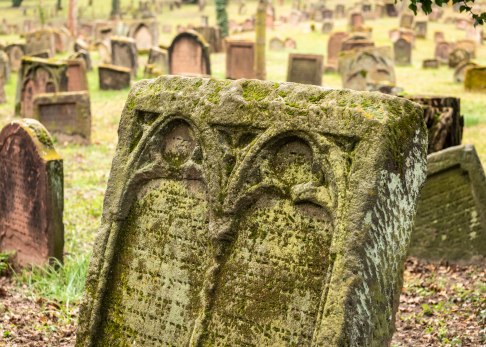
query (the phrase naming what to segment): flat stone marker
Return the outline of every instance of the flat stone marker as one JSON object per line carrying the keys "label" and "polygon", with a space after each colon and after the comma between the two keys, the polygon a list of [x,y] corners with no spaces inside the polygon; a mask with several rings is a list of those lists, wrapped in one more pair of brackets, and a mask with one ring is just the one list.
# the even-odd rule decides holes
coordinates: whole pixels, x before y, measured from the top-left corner
{"label": "flat stone marker", "polygon": [[251,41],[239,40],[226,40],[226,78],[231,79],[239,79],[243,78],[252,79],[256,78],[256,75],[254,67],[255,43]]}
{"label": "flat stone marker", "polygon": [[482,66],[478,66],[476,67],[472,67],[467,70],[464,83],[466,90],[475,91],[479,91],[486,92],[486,67]]}
{"label": "flat stone marker", "polygon": [[4,127],[0,134],[0,252],[15,251],[16,255],[15,261],[19,266],[34,265],[43,265],[52,257],[62,261],[63,257],[64,232],[63,219],[63,161],[53,146],[50,135],[40,123],[31,119],[22,119],[13,122]]}
{"label": "flat stone marker", "polygon": [[91,113],[89,93],[86,91],[68,92],[39,94],[34,97],[34,118],[40,121],[52,135],[56,137],[59,142],[72,142],[80,144],[89,144],[91,137]]}
{"label": "flat stone marker", "polygon": [[102,223],[87,278],[86,296],[80,314],[76,346],[158,345],[197,346],[279,346],[302,345],[325,346],[384,346],[390,343],[402,282],[402,271],[420,187],[425,179],[427,135],[421,108],[405,99],[343,90],[327,90],[321,87],[251,80],[226,81],[163,75],[155,80],[140,81],[132,89],[120,121],[119,140],[106,196]]}
{"label": "flat stone marker", "polygon": [[422,67],[425,69],[438,69],[440,65],[440,62],[436,59],[425,59],[422,64]]}
{"label": "flat stone marker", "polygon": [[209,50],[209,47],[202,35],[192,31],[183,32],[175,37],[169,49],[169,70],[172,75],[210,75],[211,73]]}
{"label": "flat stone marker", "polygon": [[118,66],[129,68],[131,71],[132,77],[136,77],[137,73],[138,63],[138,56],[137,47],[134,39],[125,37],[111,37],[111,50],[112,64]]}
{"label": "flat stone marker", "polygon": [[322,85],[323,63],[324,58],[323,55],[309,54],[289,54],[288,67],[287,81],[291,82],[307,84],[312,84],[320,86]]}
{"label": "flat stone marker", "polygon": [[124,89],[130,87],[131,75],[131,71],[129,68],[106,64],[103,64],[98,66],[99,80],[99,85],[101,90],[119,90]]}
{"label": "flat stone marker", "polygon": [[427,180],[421,192],[414,229],[412,235],[409,254],[427,260],[442,261],[472,261],[486,258],[486,179],[484,171],[474,146],[470,145],[449,148],[428,156],[428,175]]}

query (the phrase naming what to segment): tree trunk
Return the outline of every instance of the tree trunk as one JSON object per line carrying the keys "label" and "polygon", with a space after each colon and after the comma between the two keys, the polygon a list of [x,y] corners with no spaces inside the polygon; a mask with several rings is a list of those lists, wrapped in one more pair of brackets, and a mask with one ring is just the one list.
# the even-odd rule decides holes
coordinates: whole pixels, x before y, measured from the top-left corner
{"label": "tree trunk", "polygon": [[255,57],[255,68],[256,78],[262,80],[266,80],[266,22],[267,0],[259,0],[256,16],[256,34]]}

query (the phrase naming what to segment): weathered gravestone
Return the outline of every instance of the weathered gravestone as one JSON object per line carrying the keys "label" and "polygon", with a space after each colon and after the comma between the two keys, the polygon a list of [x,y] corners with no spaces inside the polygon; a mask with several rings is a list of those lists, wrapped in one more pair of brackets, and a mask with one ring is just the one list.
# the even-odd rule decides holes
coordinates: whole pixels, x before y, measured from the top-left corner
{"label": "weathered gravestone", "polygon": [[399,26],[402,28],[412,29],[414,21],[414,15],[406,13],[403,13],[400,18],[400,22]]}
{"label": "weathered gravestone", "polygon": [[323,55],[309,54],[289,54],[288,66],[287,81],[292,82],[307,84],[322,85],[323,63],[324,58]]}
{"label": "weathered gravestone", "polygon": [[475,91],[479,91],[486,92],[486,67],[482,66],[478,66],[476,67],[472,67],[467,70],[464,83],[466,90]]}
{"label": "weathered gravestone", "polygon": [[191,31],[181,33],[175,37],[169,49],[169,69],[170,73],[175,75],[179,74],[194,75],[210,75],[211,73],[209,50],[209,46],[203,37],[199,33]]}
{"label": "weathered gravestone", "polygon": [[278,346],[301,345],[330,346],[383,346],[389,344],[394,328],[394,317],[402,285],[402,271],[420,186],[425,178],[427,136],[421,109],[407,100],[376,94],[367,94],[343,90],[327,90],[321,87],[250,80],[228,81],[172,76],[138,82],[130,94],[120,122],[119,141],[105,200],[103,219],[87,278],[86,297],[80,314],[77,347],[93,345],[110,346],[121,345]]}
{"label": "weathered gravestone", "polygon": [[394,52],[395,64],[400,65],[410,65],[412,62],[412,43],[404,38],[401,38],[394,42]]}
{"label": "weathered gravestone", "polygon": [[138,56],[137,47],[134,39],[125,37],[111,37],[111,56],[112,64],[118,66],[129,68],[131,71],[132,77],[136,77],[138,65]]}
{"label": "weathered gravestone", "polygon": [[396,79],[391,49],[388,47],[379,47],[377,48],[366,48],[361,50],[345,52],[339,57],[339,69],[342,80],[343,88],[347,88],[357,90],[369,91],[378,90],[382,87],[386,86],[393,87],[396,83]]}
{"label": "weathered gravestone", "polygon": [[269,49],[275,51],[281,51],[285,50],[285,43],[283,39],[276,37],[274,37],[270,39],[269,44]]}
{"label": "weathered gravestone", "polygon": [[53,57],[55,54],[55,41],[54,34],[52,29],[42,29],[25,34],[26,43],[25,46],[25,55],[34,55],[44,51],[48,51],[49,57]]}
{"label": "weathered gravestone", "polygon": [[460,83],[464,83],[466,74],[469,68],[475,67],[479,66],[475,63],[469,61],[465,61],[465,62],[459,64],[456,68],[454,72],[454,82]]}
{"label": "weathered gravestone", "polygon": [[443,41],[436,43],[435,53],[435,57],[440,63],[444,63],[447,64],[449,60],[449,56],[452,51],[454,47],[455,46],[451,43]]}
{"label": "weathered gravestone", "polygon": [[344,18],[346,14],[346,9],[344,4],[336,4],[336,6],[334,12],[334,18]]}
{"label": "weathered gravestone", "polygon": [[461,48],[454,48],[449,55],[448,64],[449,68],[455,68],[459,65],[466,62],[470,61],[471,57],[468,51],[465,50]]}
{"label": "weathered gravestone", "polygon": [[390,2],[392,3],[386,3],[385,6],[385,11],[388,17],[398,17],[398,11],[394,2]]}
{"label": "weathered gravestone", "polygon": [[450,147],[461,145],[463,135],[464,119],[461,114],[460,99],[453,97],[429,96],[407,96],[408,99],[423,106],[426,125],[427,125],[429,141],[428,148],[428,153],[437,152]]}
{"label": "weathered gravestone", "polygon": [[365,20],[361,12],[353,12],[355,13],[351,13],[350,16],[349,23],[350,31],[355,31],[359,29],[364,27]]}
{"label": "weathered gravestone", "polygon": [[61,142],[72,142],[80,144],[89,144],[91,137],[91,113],[89,93],[86,91],[78,92],[66,92],[39,94],[34,97],[34,114],[33,118],[39,120],[47,129],[47,130]]}
{"label": "weathered gravestone", "polygon": [[245,78],[252,79],[256,78],[256,75],[254,67],[255,43],[251,41],[237,40],[226,40],[226,78],[231,79],[236,79]]}
{"label": "weathered gravestone", "polygon": [[138,21],[131,23],[130,28],[128,34],[136,43],[136,48],[140,51],[148,51],[149,49],[158,45],[159,35],[158,23],[154,20],[148,20],[144,21]]}
{"label": "weathered gravestone", "polygon": [[63,255],[64,234],[63,217],[63,163],[61,157],[57,154],[50,136],[44,127],[37,121],[30,119],[22,119],[13,122],[4,127],[0,134],[0,252],[16,251],[16,263],[21,266],[30,265],[43,265],[52,257],[62,261]]}
{"label": "weathered gravestone", "polygon": [[103,64],[111,64],[112,60],[111,49],[111,43],[108,41],[100,41],[95,44],[99,55],[100,63]]}
{"label": "weathered gravestone", "polygon": [[145,74],[148,76],[155,76],[168,74],[169,73],[168,50],[157,47],[152,47],[149,51],[148,63],[145,69]]}
{"label": "weathered gravestone", "polygon": [[337,68],[338,64],[338,58],[342,48],[342,43],[347,37],[348,39],[348,34],[344,32],[336,32],[331,34],[328,41],[327,54],[327,66],[333,68]]}
{"label": "weathered gravestone", "polygon": [[441,31],[436,31],[434,34],[434,41],[437,45],[438,42],[446,41],[445,38],[445,36],[443,32]]}
{"label": "weathered gravestone", "polygon": [[471,58],[475,58],[476,56],[476,44],[474,41],[470,40],[458,40],[455,44],[455,48],[458,48],[463,49],[468,52]]}
{"label": "weathered gravestone", "polygon": [[0,104],[6,103],[7,102],[5,90],[5,86],[6,80],[4,76],[0,74]]}
{"label": "weathered gravestone", "polygon": [[424,61],[423,59],[422,67],[425,69],[438,69],[440,64],[440,62],[436,59],[425,59]]}
{"label": "weathered gravestone", "polygon": [[410,255],[429,260],[464,261],[484,260],[486,256],[486,178],[482,166],[475,149],[473,145],[455,146],[428,156],[428,175],[427,180],[421,192],[409,251]]}
{"label": "weathered gravestone", "polygon": [[196,27],[195,30],[203,36],[205,40],[209,45],[210,53],[218,53],[223,51],[223,39],[221,35],[221,32],[219,27],[208,26]]}
{"label": "weathered gravestone", "polygon": [[101,90],[119,90],[124,89],[130,87],[131,75],[131,71],[129,68],[107,64],[103,64],[98,66],[99,80],[99,85]]}
{"label": "weathered gravestone", "polygon": [[326,34],[332,32],[332,31],[334,27],[334,22],[332,21],[324,21],[321,28],[321,33]]}
{"label": "weathered gravestone", "polygon": [[6,46],[5,50],[9,58],[11,71],[17,72],[20,68],[21,64],[21,60],[24,55],[25,47],[25,45],[21,44],[11,44],[7,46]]}
{"label": "weathered gravestone", "polygon": [[374,47],[375,43],[369,39],[366,35],[362,34],[355,34],[351,36],[342,41],[341,48],[341,52],[343,52],[370,47]]}
{"label": "weathered gravestone", "polygon": [[85,68],[88,72],[92,70],[92,65],[91,56],[88,50],[80,49],[74,53],[70,56],[68,60],[82,60],[84,63]]}

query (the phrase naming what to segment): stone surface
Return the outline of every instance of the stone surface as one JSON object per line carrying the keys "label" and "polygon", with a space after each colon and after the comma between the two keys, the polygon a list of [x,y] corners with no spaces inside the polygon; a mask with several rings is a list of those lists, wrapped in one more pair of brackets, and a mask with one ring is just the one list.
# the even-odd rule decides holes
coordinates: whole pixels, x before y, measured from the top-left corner
{"label": "stone surface", "polygon": [[427,180],[421,192],[409,253],[410,255],[429,260],[460,261],[470,261],[486,258],[486,179],[482,166],[473,145],[455,146],[428,156],[428,175]]}
{"label": "stone surface", "polygon": [[63,211],[63,162],[53,146],[50,136],[44,127],[37,121],[30,119],[24,119],[15,121],[5,126],[0,133],[0,252],[16,251],[15,261],[19,265],[44,265],[52,256],[62,261],[64,240]]}
{"label": "stone surface", "polygon": [[461,114],[461,104],[459,98],[452,97],[430,96],[419,96],[407,96],[408,100],[421,104],[424,108],[425,121],[428,129],[429,138],[428,153],[437,152],[447,148],[460,145],[462,142],[464,122],[464,118]]}
{"label": "stone surface", "polygon": [[254,67],[255,49],[255,42],[244,40],[227,40],[225,41],[226,51],[226,78],[231,79],[239,79],[243,78],[252,79],[256,78],[256,75]]}
{"label": "stone surface", "polygon": [[100,89],[105,90],[119,90],[124,89],[130,87],[131,75],[131,70],[128,68],[112,65],[107,64],[103,64],[98,66],[99,79],[99,83]]}
{"label": "stone surface", "polygon": [[66,73],[68,81],[67,90],[70,91],[86,91],[89,89],[87,76],[86,73],[86,65],[83,59],[73,59],[71,60],[67,60],[67,71]]}
{"label": "stone surface", "polygon": [[361,49],[369,47],[374,47],[375,43],[368,38],[367,35],[361,34],[353,34],[355,35],[349,37],[342,41],[341,48],[341,52],[344,52],[354,50]]}
{"label": "stone surface", "polygon": [[175,37],[169,49],[169,70],[172,75],[210,75],[211,71],[209,51],[209,46],[203,37],[199,33],[192,31],[187,31],[179,34]]}
{"label": "stone surface", "polygon": [[289,54],[288,66],[287,81],[292,82],[307,84],[322,85],[323,63],[324,58],[323,55],[309,54]]}
{"label": "stone surface", "polygon": [[350,16],[349,23],[350,31],[355,31],[363,27],[364,27],[365,20],[362,13],[360,12],[353,12],[355,13],[351,13]]}
{"label": "stone surface", "polygon": [[39,94],[34,97],[34,118],[40,121],[55,138],[60,142],[70,142],[82,144],[89,144],[91,137],[91,113],[89,93],[86,91],[79,91],[77,92],[68,92]]}
{"label": "stone surface", "polygon": [[91,56],[88,50],[80,49],[74,53],[71,56],[70,54],[69,60],[83,60],[85,67],[87,71],[91,71],[92,69],[92,63]]}
{"label": "stone surface", "polygon": [[53,57],[55,54],[55,41],[54,34],[52,29],[43,29],[24,34],[26,42],[25,47],[25,54],[31,56],[40,52],[47,51],[49,55],[49,57]]}
{"label": "stone surface", "polygon": [[341,346],[384,346],[390,343],[402,280],[402,271],[420,187],[425,177],[427,136],[421,109],[407,100],[387,96],[295,84],[250,80],[228,81],[172,76],[138,82],[130,93],[120,122],[119,140],[106,195],[102,222],[87,278],[86,297],[80,313],[77,346],[112,345],[284,346],[289,345]]}
{"label": "stone surface", "polygon": [[475,91],[479,91],[486,92],[486,67],[482,66],[478,66],[467,69],[464,83],[466,90]]}
{"label": "stone surface", "polygon": [[394,58],[395,64],[400,65],[410,65],[412,62],[412,43],[409,41],[403,38],[399,38],[398,40],[394,42]]}
{"label": "stone surface", "polygon": [[138,65],[138,58],[137,47],[134,39],[130,38],[122,37],[111,37],[111,56],[112,64],[118,66],[129,68],[133,77],[136,77]]}
{"label": "stone surface", "polygon": [[356,90],[368,91],[378,90],[384,86],[395,86],[396,80],[391,50],[389,47],[379,47],[377,48],[367,48],[355,51],[346,52],[341,55],[339,61],[339,70],[341,75],[343,87]]}

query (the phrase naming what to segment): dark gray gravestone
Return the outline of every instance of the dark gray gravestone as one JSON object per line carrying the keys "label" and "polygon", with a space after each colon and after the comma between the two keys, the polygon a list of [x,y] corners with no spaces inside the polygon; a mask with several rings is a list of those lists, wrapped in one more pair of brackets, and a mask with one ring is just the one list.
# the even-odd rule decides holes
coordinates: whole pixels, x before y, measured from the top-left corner
{"label": "dark gray gravestone", "polygon": [[117,90],[124,89],[130,87],[131,75],[131,70],[128,68],[112,65],[104,64],[98,66],[99,77],[99,81],[100,89],[105,90]]}
{"label": "dark gray gravestone", "polygon": [[288,67],[287,82],[293,82],[307,84],[322,85],[323,63],[324,58],[322,55],[308,54],[289,54]]}

